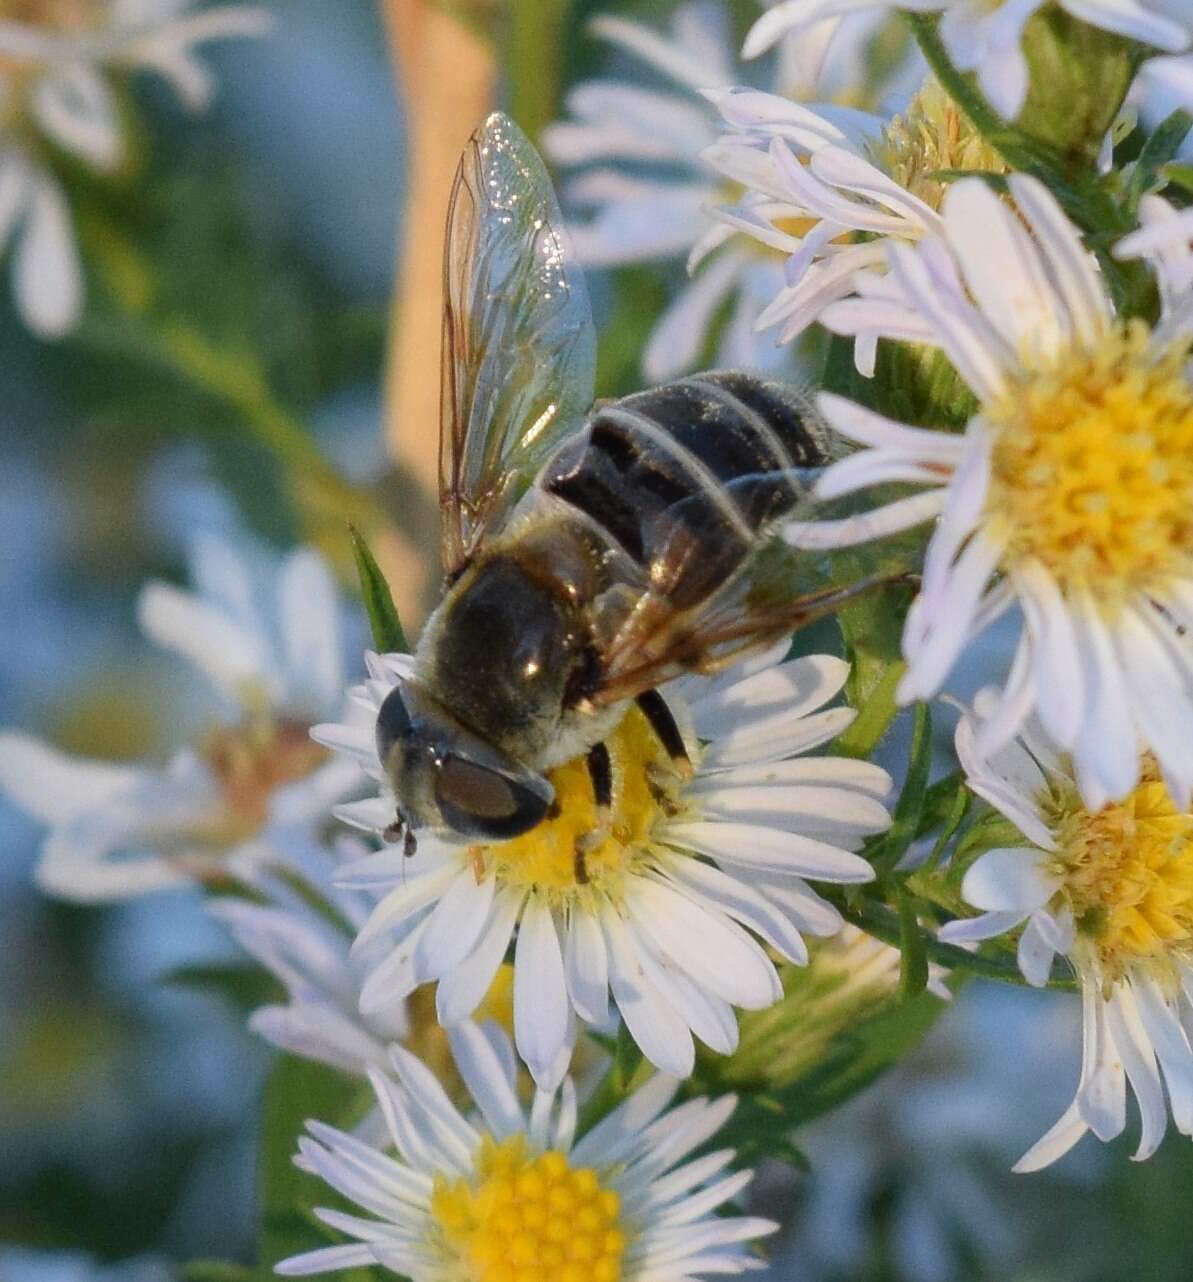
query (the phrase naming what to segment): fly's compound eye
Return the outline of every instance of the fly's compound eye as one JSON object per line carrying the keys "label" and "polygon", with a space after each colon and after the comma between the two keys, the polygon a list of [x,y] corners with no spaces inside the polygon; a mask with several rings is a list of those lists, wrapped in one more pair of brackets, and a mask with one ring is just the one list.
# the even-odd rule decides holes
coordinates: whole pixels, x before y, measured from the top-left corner
{"label": "fly's compound eye", "polygon": [[552,799],[552,790],[547,781],[524,782],[458,757],[447,757],[437,771],[436,800],[444,820],[453,830],[463,835],[500,839],[516,836],[536,826],[543,818]]}
{"label": "fly's compound eye", "polygon": [[382,703],[378,713],[375,729],[375,739],[378,755],[382,764],[387,763],[394,745],[409,734],[412,723],[402,692],[400,684],[390,691]]}

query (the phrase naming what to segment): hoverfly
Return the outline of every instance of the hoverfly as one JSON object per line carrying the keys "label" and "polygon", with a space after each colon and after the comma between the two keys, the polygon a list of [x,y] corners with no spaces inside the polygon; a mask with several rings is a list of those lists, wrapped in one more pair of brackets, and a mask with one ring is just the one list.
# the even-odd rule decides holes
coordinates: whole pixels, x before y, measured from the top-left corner
{"label": "hoverfly", "polygon": [[495,113],[472,135],[456,175],[446,228],[440,443],[441,546],[447,588],[419,639],[412,675],[389,693],[377,716],[376,743],[398,798],[397,818],[385,835],[414,851],[416,829],[426,826],[459,840],[504,840],[542,822],[554,800],[547,770],[586,753],[599,813],[611,803],[610,760],[603,742],[635,699],[679,770],[687,764],[683,737],[655,687],[685,670],[711,671],[833,609],[855,589],[825,590],[791,601],[791,554],[774,531],[805,495],[808,472],[826,462],[826,437],[807,401],[791,388],[741,372],[701,374],[593,407],[596,336],[582,274],[567,253],[560,212],[542,160],[512,120]]}

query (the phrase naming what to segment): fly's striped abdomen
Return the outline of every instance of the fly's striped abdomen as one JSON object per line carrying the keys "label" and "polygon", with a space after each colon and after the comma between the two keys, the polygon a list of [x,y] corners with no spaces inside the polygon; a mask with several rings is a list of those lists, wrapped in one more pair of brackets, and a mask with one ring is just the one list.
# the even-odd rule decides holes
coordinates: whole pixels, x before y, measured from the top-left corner
{"label": "fly's striped abdomen", "polygon": [[562,448],[547,464],[538,484],[589,516],[641,567],[652,588],[679,609],[698,603],[732,576],[764,527],[794,506],[803,492],[799,472],[824,463],[823,448],[808,423],[806,407],[790,390],[743,373],[716,373],[692,377],[612,402],[594,413],[585,432]]}

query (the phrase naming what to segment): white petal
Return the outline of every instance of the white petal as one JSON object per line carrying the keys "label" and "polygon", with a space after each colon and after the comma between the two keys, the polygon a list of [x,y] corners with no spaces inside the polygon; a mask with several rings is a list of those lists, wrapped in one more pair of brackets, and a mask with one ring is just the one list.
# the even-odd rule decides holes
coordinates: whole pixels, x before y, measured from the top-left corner
{"label": "white petal", "polygon": [[1017,958],[1020,970],[1030,985],[1038,987],[1045,987],[1050,977],[1055,951],[1044,930],[1039,923],[1040,918],[1048,915],[1044,912],[1036,912],[1030,919],[1020,938],[1017,951]]}
{"label": "white petal", "polygon": [[215,607],[166,583],[152,582],[143,589],[138,604],[138,621],[144,633],[155,643],[180,655],[216,684],[218,688],[234,701],[243,695],[245,688],[266,675],[268,660],[259,637],[249,634]]}
{"label": "white petal", "polygon": [[474,1023],[466,1022],[448,1032],[455,1063],[473,1099],[480,1109],[490,1130],[500,1139],[524,1129],[525,1119],[513,1086],[506,1078],[501,1061],[488,1037]]}
{"label": "white petal", "polygon": [[602,924],[607,944],[610,983],[616,1004],[632,1035],[648,1060],[664,1072],[683,1079],[690,1075],[694,1062],[694,1046],[688,1025],[648,979],[631,933],[613,908],[606,904],[602,911]]}
{"label": "white petal", "polygon": [[1013,1171],[1018,1174],[1034,1173],[1050,1165],[1068,1152],[1090,1129],[1082,1119],[1075,1100],[1053,1127],[1014,1164]]}
{"label": "white petal", "polygon": [[713,865],[688,858],[680,857],[666,861],[666,873],[672,882],[689,891],[696,899],[712,903],[728,915],[751,929],[785,957],[799,964],[806,962],[808,953],[799,931],[791,921],[757,890]]}
{"label": "white petal", "polygon": [[570,1156],[575,1166],[600,1164],[610,1166],[623,1162],[639,1142],[643,1133],[665,1110],[682,1084],[680,1079],[659,1072],[620,1104],[579,1141]]}
{"label": "white petal", "polygon": [[78,324],[83,312],[83,278],[69,212],[62,192],[53,180],[43,175],[34,178],[22,232],[19,237],[13,260],[14,287],[19,311],[26,324],[37,336],[49,339],[61,338]]}
{"label": "white petal", "polygon": [[692,702],[691,711],[694,728],[701,738],[710,740],[764,732],[763,727],[773,724],[777,713],[790,718],[799,718],[823,706],[842,689],[849,675],[849,665],[837,657],[825,655],[814,655],[795,659],[755,674]]}
{"label": "white petal", "polygon": [[720,913],[683,895],[663,883],[638,876],[625,895],[626,906],[639,931],[651,939],[660,955],[673,961],[701,985],[733,1005],[749,1009],[763,1009],[783,996],[776,972],[761,948],[739,927],[725,919]]}
{"label": "white petal", "polygon": [[440,978],[436,993],[436,1009],[439,1022],[445,1028],[453,1027],[473,1013],[486,996],[503,961],[523,902],[522,896],[506,891],[498,894],[486,924],[467,957]]}
{"label": "white petal", "polygon": [[580,1018],[591,1024],[604,1027],[608,1018],[608,963],[603,933],[594,911],[580,904],[573,907],[565,932],[564,953],[567,984],[571,1002]]}
{"label": "white petal", "polygon": [[989,912],[972,918],[959,919],[945,924],[938,929],[937,936],[942,942],[959,945],[987,940],[1003,934],[1019,925],[1027,914],[1021,911]]}
{"label": "white petal", "polygon": [[1081,726],[1086,703],[1082,667],[1071,615],[1055,581],[1045,567],[1034,558],[1024,558],[1012,571],[1032,643],[1033,681],[1040,720],[1060,748],[1071,749]]}
{"label": "white petal", "polygon": [[496,887],[496,876],[490,873],[477,881],[475,875],[457,875],[435,905],[418,945],[415,964],[419,974],[429,979],[439,979],[457,968],[470,952],[487,925]]}
{"label": "white petal", "polygon": [[119,162],[121,150],[115,100],[105,81],[93,68],[82,62],[58,63],[37,80],[31,95],[31,106],[40,126],[63,146],[99,169],[109,170]]}
{"label": "white petal", "polygon": [[1178,1013],[1167,1002],[1155,981],[1146,975],[1133,977],[1130,985],[1143,1030],[1161,1064],[1174,1120],[1179,1131],[1187,1135],[1193,1133],[1193,1053]]}
{"label": "white petal", "polygon": [[809,715],[792,714],[784,710],[753,722],[747,727],[727,733],[713,741],[706,749],[700,764],[701,771],[709,773],[743,765],[776,760],[813,749],[837,736],[856,718],[856,711],[848,707],[837,707]]}
{"label": "white petal", "polygon": [[119,796],[146,782],[148,773],[138,768],[70,756],[35,738],[15,731],[0,731],[0,789],[22,810],[46,823],[57,824],[93,809],[106,806]]}
{"label": "white petal", "polygon": [[996,848],[982,854],[967,871],[962,883],[962,894],[967,902],[980,909],[999,912],[1029,912],[1044,905],[1059,889],[1061,880],[1046,870],[1048,854],[1032,848]]}
{"label": "white petal", "polygon": [[1114,1040],[1109,1031],[1107,1017],[1108,1002],[1103,998],[1101,986],[1095,979],[1086,978],[1082,986],[1083,1026],[1083,1054],[1082,1075],[1077,1101],[1082,1119],[1099,1138],[1105,1142],[1118,1136],[1125,1126],[1126,1116],[1125,1077],[1121,1058]]}
{"label": "white petal", "polygon": [[515,956],[514,1004],[515,1038],[518,1050],[535,1080],[545,1089],[554,1089],[559,1082],[551,1080],[557,1066],[560,1050],[566,1044],[569,1006],[562,955],[551,909],[544,901],[532,895],[522,914]]}
{"label": "white petal", "polygon": [[959,463],[966,449],[966,438],[942,431],[912,427],[887,417],[834,393],[821,392],[816,398],[818,406],[834,428],[858,443],[877,448],[890,448],[918,461],[935,463],[949,471]]}
{"label": "white petal", "polygon": [[1140,1020],[1129,984],[1119,983],[1106,1003],[1106,1017],[1108,1026],[1138,1103],[1141,1119],[1141,1137],[1133,1160],[1144,1160],[1152,1155],[1163,1138],[1168,1118],[1161,1081],[1154,1050]]}
{"label": "white petal", "polygon": [[662,835],[667,842],[736,865],[850,884],[868,882],[874,879],[873,867],[859,856],[801,835],[753,825],[696,821],[669,825]]}
{"label": "white petal", "polygon": [[870,541],[923,523],[939,515],[946,501],[946,491],[939,489],[907,497],[865,513],[837,520],[789,522],[782,530],[783,538],[793,546],[807,548],[835,548]]}
{"label": "white petal", "polygon": [[947,677],[969,637],[974,618],[990,578],[1001,559],[1003,544],[986,530],[978,530],[953,567],[932,620],[932,628],[918,653],[908,655],[909,666],[898,690],[899,701],[906,702],[931,697]]}
{"label": "white petal", "polygon": [[1028,174],[1014,173],[1008,176],[1008,183],[1017,204],[1044,248],[1044,266],[1053,279],[1073,329],[1073,335],[1083,346],[1092,347],[1104,334],[1112,318],[1112,310],[1095,260],[1085,249],[1077,232],[1050,191],[1037,179]]}

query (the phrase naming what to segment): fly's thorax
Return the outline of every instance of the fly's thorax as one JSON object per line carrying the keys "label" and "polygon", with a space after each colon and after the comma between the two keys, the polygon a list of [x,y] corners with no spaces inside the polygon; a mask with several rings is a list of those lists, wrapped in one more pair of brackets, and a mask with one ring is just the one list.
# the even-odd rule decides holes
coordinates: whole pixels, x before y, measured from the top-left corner
{"label": "fly's thorax", "polygon": [[416,676],[429,692],[475,733],[520,762],[537,763],[556,741],[565,710],[579,701],[595,679],[592,637],[586,618],[596,571],[588,549],[571,537],[566,527],[528,525],[523,539],[514,538],[470,567],[450,590],[428,624],[416,656]]}

